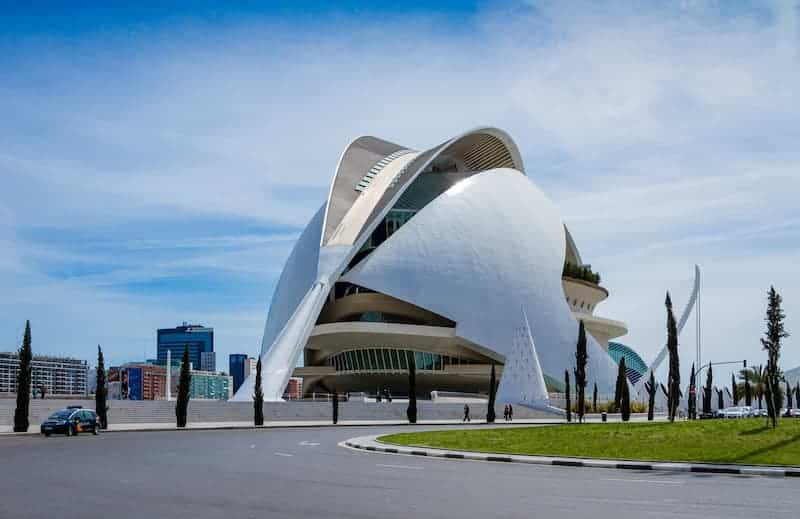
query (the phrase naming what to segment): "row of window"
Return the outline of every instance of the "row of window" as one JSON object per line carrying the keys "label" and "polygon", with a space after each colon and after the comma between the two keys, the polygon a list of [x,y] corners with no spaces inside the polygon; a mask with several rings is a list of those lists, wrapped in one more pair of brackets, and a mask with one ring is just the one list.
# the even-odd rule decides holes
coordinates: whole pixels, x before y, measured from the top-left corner
{"label": "row of window", "polygon": [[408,370],[409,361],[413,362],[416,370],[427,371],[441,371],[448,365],[471,364],[478,363],[473,360],[427,352],[381,348],[344,351],[333,356],[328,359],[328,364],[335,367],[336,371],[377,371]]}

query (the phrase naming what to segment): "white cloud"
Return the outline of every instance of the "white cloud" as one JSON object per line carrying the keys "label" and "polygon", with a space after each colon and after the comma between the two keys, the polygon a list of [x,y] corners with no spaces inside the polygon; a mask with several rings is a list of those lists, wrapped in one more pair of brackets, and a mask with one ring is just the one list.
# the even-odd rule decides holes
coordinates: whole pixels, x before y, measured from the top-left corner
{"label": "white cloud", "polygon": [[[489,6],[471,31],[449,30],[446,19],[421,17],[384,20],[380,27],[346,20],[326,34],[266,26],[183,27],[180,37],[168,32],[118,38],[101,57],[87,52],[73,64],[63,50],[26,48],[38,71],[18,70],[19,75],[53,75],[36,90],[0,83],[2,109],[12,115],[0,127],[10,138],[0,146],[0,200],[10,232],[0,232],[4,270],[0,285],[12,298],[25,296],[31,314],[68,307],[70,319],[53,319],[68,332],[64,348],[74,348],[100,334],[120,341],[120,351],[139,340],[101,330],[140,327],[147,338],[156,322],[186,320],[192,305],[173,306],[107,292],[94,286],[204,270],[275,279],[289,247],[261,242],[295,234],[322,202],[342,147],[353,137],[365,132],[423,149],[471,127],[490,123],[508,130],[520,145],[530,177],[559,203],[585,259],[600,270],[613,295],[599,312],[630,323],[629,342],[650,357],[662,341],[663,292],[689,285],[693,263],[703,265],[708,356],[721,357],[738,350],[757,355],[764,291],[773,281],[785,294],[790,330],[800,297],[800,282],[791,275],[797,256],[800,184],[800,79],[797,10],[769,5],[726,11],[711,1],[637,7],[590,3],[567,7],[559,2],[538,2],[532,7]],[[78,252],[18,240],[14,228],[136,228],[159,230],[175,218],[253,222],[279,228],[264,234],[222,232],[175,237],[125,239],[119,246],[138,251],[169,245],[206,248],[180,258],[126,259],[124,252],[107,260],[124,264],[119,270],[67,283],[40,273],[35,282],[8,273],[24,267],[20,257],[66,261]],[[264,302],[251,302],[240,322],[235,314],[206,315],[223,335],[227,325],[238,327],[232,340],[251,352],[258,346]],[[787,346],[786,363],[800,364],[795,338]],[[6,329],[23,316],[16,311],[0,318]],[[15,128],[45,128],[40,135]],[[76,42],[77,49],[97,42]]]}

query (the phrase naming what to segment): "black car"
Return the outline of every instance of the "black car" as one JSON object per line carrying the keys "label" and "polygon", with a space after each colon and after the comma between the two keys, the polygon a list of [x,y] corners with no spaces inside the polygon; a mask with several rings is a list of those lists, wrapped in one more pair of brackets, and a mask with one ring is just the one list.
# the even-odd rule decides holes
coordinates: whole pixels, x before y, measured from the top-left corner
{"label": "black car", "polygon": [[83,432],[90,432],[96,436],[100,428],[100,424],[96,413],[92,410],[79,407],[69,407],[55,412],[42,423],[40,429],[42,434],[49,436],[52,434],[64,434],[67,436],[73,436]]}

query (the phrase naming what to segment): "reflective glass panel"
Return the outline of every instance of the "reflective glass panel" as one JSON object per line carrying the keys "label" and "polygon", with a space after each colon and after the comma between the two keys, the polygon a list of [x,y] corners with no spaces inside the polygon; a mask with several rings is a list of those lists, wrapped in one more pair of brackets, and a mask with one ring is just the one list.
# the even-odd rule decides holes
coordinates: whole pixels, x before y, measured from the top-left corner
{"label": "reflective glass panel", "polygon": [[424,353],[424,370],[432,370],[433,368],[433,357],[431,353]]}
{"label": "reflective glass panel", "polygon": [[376,351],[377,363],[378,369],[383,370],[385,369],[384,359],[383,358],[381,349],[377,349]]}
{"label": "reflective glass panel", "polygon": [[442,357],[443,356],[434,354],[434,369],[437,370],[441,371],[443,369],[442,366]]}
{"label": "reflective glass panel", "polygon": [[401,369],[406,370],[408,369],[408,354],[407,350],[400,350],[398,351],[400,364]]}
{"label": "reflective glass panel", "polygon": [[415,361],[415,365],[417,370],[421,370],[424,369],[424,356],[422,352],[414,352]]}
{"label": "reflective glass panel", "polygon": [[394,369],[392,365],[391,358],[391,350],[387,349],[383,349],[382,352],[384,360],[384,363],[387,370]]}
{"label": "reflective glass panel", "polygon": [[398,350],[392,348],[391,352],[393,369],[397,370],[401,369],[401,365],[399,361],[399,354]]}
{"label": "reflective glass panel", "polygon": [[373,349],[369,349],[370,366],[372,370],[376,370],[378,365],[377,362],[376,355],[376,351]]}

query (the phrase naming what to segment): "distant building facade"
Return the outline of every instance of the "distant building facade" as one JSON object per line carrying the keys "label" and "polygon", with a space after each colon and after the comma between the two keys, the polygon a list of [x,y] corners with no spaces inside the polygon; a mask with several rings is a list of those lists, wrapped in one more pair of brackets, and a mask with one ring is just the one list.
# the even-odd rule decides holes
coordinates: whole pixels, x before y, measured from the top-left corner
{"label": "distant building facade", "polygon": [[247,375],[245,368],[245,364],[248,358],[247,354],[229,354],[229,373],[232,378],[233,384],[233,391],[236,392],[243,382]]}
{"label": "distant building facade", "polygon": [[216,372],[216,352],[212,351],[205,351],[201,353],[201,358],[200,362],[199,369],[203,371],[207,371]]}
{"label": "distant building facade", "polygon": [[[133,400],[157,400],[164,399],[166,394],[166,367],[147,363],[131,363],[118,367],[113,367],[108,370],[108,383],[119,383],[118,398]],[[109,390],[109,399],[113,393]]]}
{"label": "distant building facade", "polygon": [[302,397],[302,386],[303,382],[302,378],[297,377],[293,377],[289,379],[286,389],[285,397],[289,399],[298,399]]}
{"label": "distant building facade", "polygon": [[[231,376],[218,373],[202,371],[192,371],[191,376],[190,399],[221,400],[225,401],[231,398],[233,391],[233,381]],[[172,377],[173,394],[177,395],[177,389],[179,377]]]}
{"label": "distant building facade", "polygon": [[[167,351],[171,351],[171,357],[173,361],[181,361],[185,347],[189,352],[189,360],[192,364],[193,369],[203,369],[203,353],[214,353],[214,332],[213,328],[184,323],[177,328],[157,329],[157,360],[159,364],[165,365],[167,360]],[[214,365],[211,371],[215,370],[215,358],[206,354],[206,368],[211,361]]]}
{"label": "distant building facade", "polygon": [[[47,395],[86,395],[88,390],[88,361],[64,357],[34,356],[32,362],[32,391],[38,394],[41,386],[45,386]],[[17,379],[19,368],[18,352],[5,352],[0,354],[0,393],[16,393]]]}

